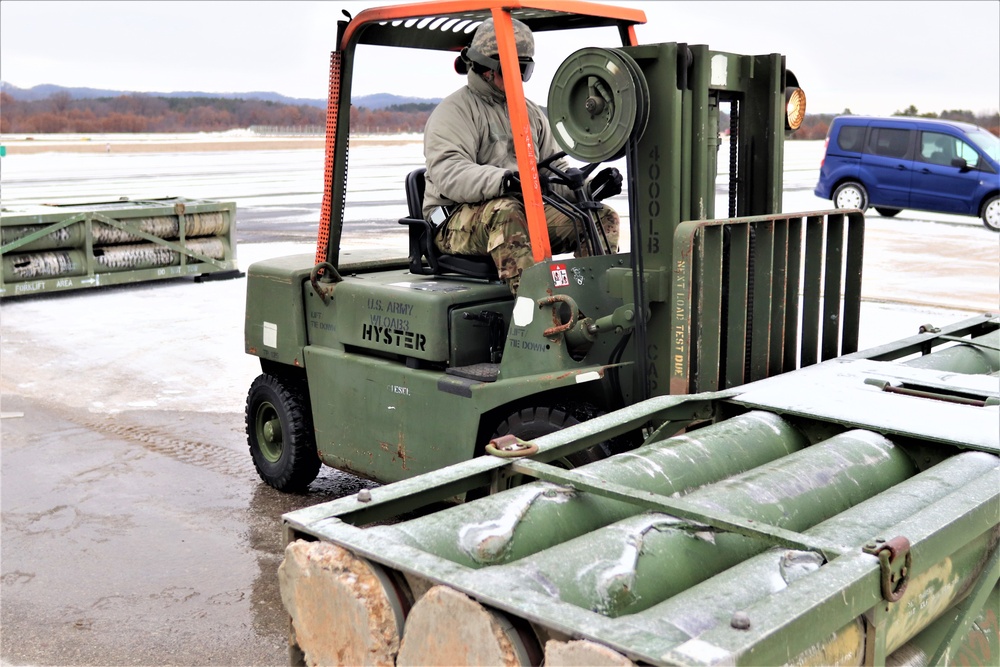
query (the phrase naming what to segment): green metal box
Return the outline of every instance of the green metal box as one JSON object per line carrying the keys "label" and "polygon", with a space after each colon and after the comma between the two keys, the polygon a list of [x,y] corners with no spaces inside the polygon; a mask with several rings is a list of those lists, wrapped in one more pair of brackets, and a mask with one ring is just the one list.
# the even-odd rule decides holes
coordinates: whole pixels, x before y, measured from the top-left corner
{"label": "green metal box", "polygon": [[0,276],[0,297],[20,296],[49,292],[215,273],[217,278],[238,276],[234,238],[236,204],[183,198],[166,198],[152,200],[100,202],[64,205],[46,205],[0,210],[0,257],[3,261]]}
{"label": "green metal box", "polygon": [[510,292],[505,286],[494,284],[476,285],[445,280],[420,280],[407,273],[395,272],[365,274],[355,279],[349,279],[338,285],[335,292],[337,329],[340,340],[345,344],[435,362],[449,361],[451,349],[448,333],[451,311],[457,306],[482,305],[497,308],[500,301],[510,301]]}

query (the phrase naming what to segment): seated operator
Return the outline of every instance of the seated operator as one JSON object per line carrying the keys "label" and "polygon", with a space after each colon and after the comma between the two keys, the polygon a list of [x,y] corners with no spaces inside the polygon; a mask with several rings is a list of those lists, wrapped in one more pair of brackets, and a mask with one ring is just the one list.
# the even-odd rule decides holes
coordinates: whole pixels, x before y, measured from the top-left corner
{"label": "seated operator", "polygon": [[[493,22],[491,18],[480,25],[462,56],[469,68],[467,85],[444,99],[427,119],[424,136],[424,150],[427,168],[423,213],[428,220],[440,223],[440,207],[448,217],[436,233],[435,244],[442,253],[460,255],[491,255],[500,276],[516,294],[522,271],[534,264],[518,175],[518,168]],[[552,253],[576,252],[578,257],[588,255],[586,246],[579,248],[577,224],[548,204],[544,206]],[[535,103],[527,101],[532,137],[540,161],[558,152],[547,117]],[[512,20],[523,81],[529,79],[533,66],[534,40],[531,31],[523,22]],[[595,200],[620,194],[623,180],[617,169],[609,168],[598,173],[589,184]],[[603,204],[597,214],[612,253],[617,252],[620,219],[614,210]],[[560,194],[572,200],[570,188],[558,186]],[[560,161],[555,166],[565,169],[566,165]]]}

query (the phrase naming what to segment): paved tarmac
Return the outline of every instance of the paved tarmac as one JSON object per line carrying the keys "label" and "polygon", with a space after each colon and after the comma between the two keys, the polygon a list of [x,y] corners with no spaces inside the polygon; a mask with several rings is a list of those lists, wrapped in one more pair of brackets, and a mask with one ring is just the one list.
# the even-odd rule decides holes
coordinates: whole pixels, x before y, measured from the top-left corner
{"label": "paved tarmac", "polygon": [[[259,371],[255,358],[243,354],[242,329],[246,280],[197,283],[181,280],[5,300],[0,308],[0,520],[0,660],[6,665],[273,665],[286,663],[287,618],[278,596],[276,571],[283,548],[279,517],[288,511],[355,492],[367,482],[326,468],[304,496],[280,494],[258,481],[248,454],[242,416],[247,387]],[[42,154],[4,157],[4,204],[38,202],[64,193],[180,196],[236,200],[239,206],[240,266],[264,257],[312,251],[319,198],[316,150],[245,153],[238,160],[223,152],[119,156]],[[894,340],[929,321],[941,324],[985,310],[1000,310],[1000,239],[976,221],[904,212],[891,220],[869,215],[861,346]],[[419,160],[419,146],[361,148],[352,146],[352,162],[362,186],[348,220],[352,235],[344,253],[401,253],[404,239],[387,240],[379,229],[402,215],[401,176]],[[786,211],[829,208],[808,193],[811,156],[798,173],[786,177]],[[169,192],[148,192],[155,183],[169,184]]]}
{"label": "paved tarmac", "polygon": [[239,414],[139,409],[111,417],[5,393],[2,460],[3,661],[8,664],[71,665],[164,664],[266,665],[287,663],[287,620],[279,599],[275,574],[283,549],[279,518],[285,512],[360,489],[361,480],[327,469],[306,495],[284,495],[258,482],[246,451]]}

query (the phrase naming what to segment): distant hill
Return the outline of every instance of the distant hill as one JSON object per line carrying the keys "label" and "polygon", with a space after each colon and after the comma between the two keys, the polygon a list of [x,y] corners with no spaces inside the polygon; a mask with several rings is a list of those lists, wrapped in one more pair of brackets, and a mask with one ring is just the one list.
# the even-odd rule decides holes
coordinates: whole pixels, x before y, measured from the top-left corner
{"label": "distant hill", "polygon": [[[293,98],[276,93],[259,91],[238,93],[216,93],[189,91],[135,93],[130,91],[113,90],[82,87],[68,87],[51,84],[43,84],[27,88],[20,88],[0,80],[0,91],[8,94],[17,101],[32,101],[43,100],[57,93],[68,93],[71,99],[86,99],[109,98],[131,95],[139,95],[149,97],[180,98],[211,98],[257,100],[293,105],[306,105],[325,109],[327,99]],[[382,109],[395,105],[419,103],[437,104],[441,98],[432,99],[402,96],[383,93],[355,97],[351,100],[355,106],[371,109]]]}
{"label": "distant hill", "polygon": [[434,98],[432,99],[402,96],[385,93],[379,93],[370,95],[355,97],[351,99],[354,106],[376,110],[394,106],[399,106],[407,104],[436,104],[440,102],[442,98]]}

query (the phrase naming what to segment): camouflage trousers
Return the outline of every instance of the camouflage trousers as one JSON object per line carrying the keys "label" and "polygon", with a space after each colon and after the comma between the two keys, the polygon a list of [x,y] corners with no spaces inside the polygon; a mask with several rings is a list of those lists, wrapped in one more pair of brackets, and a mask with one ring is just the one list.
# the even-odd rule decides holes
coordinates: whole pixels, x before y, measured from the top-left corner
{"label": "camouflage trousers", "polygon": [[[444,253],[459,255],[489,255],[495,262],[500,278],[506,281],[512,292],[516,294],[522,271],[535,263],[532,252],[523,202],[513,197],[500,197],[486,202],[459,205],[444,224],[438,229],[435,240],[436,247]],[[544,205],[552,255],[573,252],[576,257],[590,256],[589,247],[580,243],[583,233],[574,221],[550,205]],[[620,223],[618,214],[608,206],[603,204],[597,216],[611,252],[617,253]]]}

